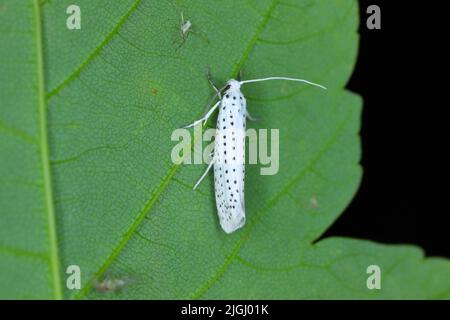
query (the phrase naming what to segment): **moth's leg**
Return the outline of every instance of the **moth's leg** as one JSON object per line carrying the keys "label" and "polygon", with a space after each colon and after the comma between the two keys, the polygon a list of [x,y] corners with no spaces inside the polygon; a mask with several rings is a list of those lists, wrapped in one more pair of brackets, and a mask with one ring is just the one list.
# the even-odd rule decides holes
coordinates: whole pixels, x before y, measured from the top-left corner
{"label": "moth's leg", "polygon": [[211,75],[210,70],[211,69],[207,68],[207,77],[208,81],[213,88],[215,92],[215,94],[212,98],[210,102],[206,105],[204,113],[205,112],[206,112],[211,104],[212,104],[216,97],[217,96],[218,96],[220,101],[222,99],[221,90],[216,87],[211,78]]}
{"label": "moth's leg", "polygon": [[209,82],[215,91],[219,98],[220,99],[222,99],[221,93],[219,89],[216,87],[211,78],[211,75],[209,67],[207,70],[207,78]]}
{"label": "moth's leg", "polygon": [[246,111],[246,117],[251,121],[258,121],[259,119],[260,118],[256,118],[252,117],[248,111],[247,109]]}
{"label": "moth's leg", "polygon": [[205,125],[208,119],[212,114],[219,106],[221,102],[221,100],[219,100],[207,113],[203,118],[204,118],[204,123]]}
{"label": "moth's leg", "polygon": [[193,188],[194,191],[206,176],[214,164],[215,160],[214,157],[209,164],[207,168],[203,174],[200,178],[196,183]]}
{"label": "moth's leg", "polygon": [[187,126],[183,127],[186,128],[188,128],[193,127],[198,124],[202,122],[205,122],[202,124],[206,124],[206,123],[208,119],[212,114],[218,107],[219,106],[221,101],[218,101],[207,113],[207,114],[200,119],[195,121],[191,124]]}
{"label": "moth's leg", "polygon": [[217,93],[215,94],[214,95],[205,107],[203,112],[206,113],[207,111],[215,100],[217,95]]}

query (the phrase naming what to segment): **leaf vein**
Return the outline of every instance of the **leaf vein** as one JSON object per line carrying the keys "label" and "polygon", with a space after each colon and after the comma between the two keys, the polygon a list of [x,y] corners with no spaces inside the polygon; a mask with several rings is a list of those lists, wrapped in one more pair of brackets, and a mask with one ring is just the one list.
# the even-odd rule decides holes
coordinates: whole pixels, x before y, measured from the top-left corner
{"label": "leaf vein", "polygon": [[8,125],[1,121],[0,122],[0,130],[11,135],[15,137],[17,137],[28,143],[35,145],[37,144],[37,142],[33,137],[22,131],[13,127],[8,126]]}
{"label": "leaf vein", "polygon": [[55,212],[54,208],[49,155],[47,118],[44,79],[44,69],[43,54],[41,20],[39,1],[34,0],[33,3],[35,29],[37,72],[38,106],[39,136],[39,158],[41,163],[42,169],[44,189],[44,202],[46,211],[47,227],[47,231],[49,243],[49,269],[51,273],[51,281],[53,297],[56,299],[62,299],[62,290],[60,268],[60,263],[58,249]]}
{"label": "leaf vein", "polygon": [[[95,274],[94,279],[98,279],[109,267],[114,261],[136,231],[138,227],[145,218],[147,214],[159,198],[162,193],[169,184],[169,183],[179,167],[179,165],[175,165],[171,167],[168,173],[164,178],[159,186],[156,190],[154,194],[150,197],[131,225],[127,230],[122,237],[120,241],[112,251],[109,257],[105,261],[103,265],[100,268]],[[88,293],[92,286],[92,281],[86,284],[79,292],[78,294],[73,297],[76,299],[80,299]]]}
{"label": "leaf vein", "polygon": [[49,257],[46,253],[34,252],[29,250],[25,250],[20,248],[16,248],[2,245],[0,245],[0,252],[2,252],[18,257],[24,257],[31,258],[37,260],[41,260],[48,261]]}
{"label": "leaf vein", "polygon": [[134,4],[133,4],[128,12],[123,16],[112,30],[85,60],[64,80],[60,84],[55,87],[45,96],[49,99],[58,93],[66,86],[75,79],[88,64],[97,56],[98,56],[102,49],[110,42],[114,35],[116,35],[118,31],[135,10],[138,6],[142,0],[136,0]]}

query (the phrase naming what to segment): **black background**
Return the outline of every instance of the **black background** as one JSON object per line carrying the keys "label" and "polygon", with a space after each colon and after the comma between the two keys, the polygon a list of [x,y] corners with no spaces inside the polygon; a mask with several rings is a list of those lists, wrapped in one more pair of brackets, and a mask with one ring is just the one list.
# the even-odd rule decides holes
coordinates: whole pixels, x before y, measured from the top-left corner
{"label": "black background", "polygon": [[[447,85],[447,72],[443,69],[449,58],[448,51],[440,44],[449,38],[439,36],[445,29],[446,13],[440,1],[422,1],[400,0],[374,1],[360,0],[361,27],[360,52],[354,75],[348,85],[349,89],[360,94],[364,99],[361,134],[363,151],[362,162],[364,174],[361,186],[354,200],[345,212],[323,236],[345,236],[369,239],[385,243],[408,243],[418,245],[425,249],[426,255],[450,257],[450,224],[448,204],[449,162],[448,150],[449,126],[450,118],[446,116],[450,89]],[[381,30],[368,30],[366,26],[367,6],[377,4],[381,9]]]}

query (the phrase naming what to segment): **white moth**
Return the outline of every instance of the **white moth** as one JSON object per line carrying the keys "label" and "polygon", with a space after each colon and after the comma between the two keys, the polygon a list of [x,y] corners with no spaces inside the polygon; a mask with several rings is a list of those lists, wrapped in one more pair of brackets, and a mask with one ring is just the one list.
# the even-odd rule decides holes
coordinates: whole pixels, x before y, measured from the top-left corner
{"label": "white moth", "polygon": [[229,234],[244,226],[246,218],[245,211],[245,138],[246,118],[252,119],[247,110],[246,105],[246,100],[240,89],[242,85],[248,83],[272,80],[284,80],[302,82],[322,88],[327,89],[324,86],[302,79],[282,77],[271,77],[267,78],[239,81],[232,79],[228,81],[226,86],[220,91],[213,85],[219,100],[202,118],[194,122],[185,128],[194,126],[202,122],[205,124],[214,111],[219,107],[219,112],[216,129],[215,142],[212,160],[209,164],[207,169],[194,186],[193,190],[198,186],[212,167],[214,165],[214,180],[216,203],[220,224],[223,230]]}

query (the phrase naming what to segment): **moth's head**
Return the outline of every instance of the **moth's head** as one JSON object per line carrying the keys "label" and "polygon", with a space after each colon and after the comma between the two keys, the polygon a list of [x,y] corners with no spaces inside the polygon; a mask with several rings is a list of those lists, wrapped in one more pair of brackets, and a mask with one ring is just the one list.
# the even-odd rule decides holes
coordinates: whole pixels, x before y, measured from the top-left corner
{"label": "moth's head", "polygon": [[233,91],[240,90],[241,84],[240,82],[234,79],[230,79],[227,83],[226,89],[225,91],[231,90]]}

